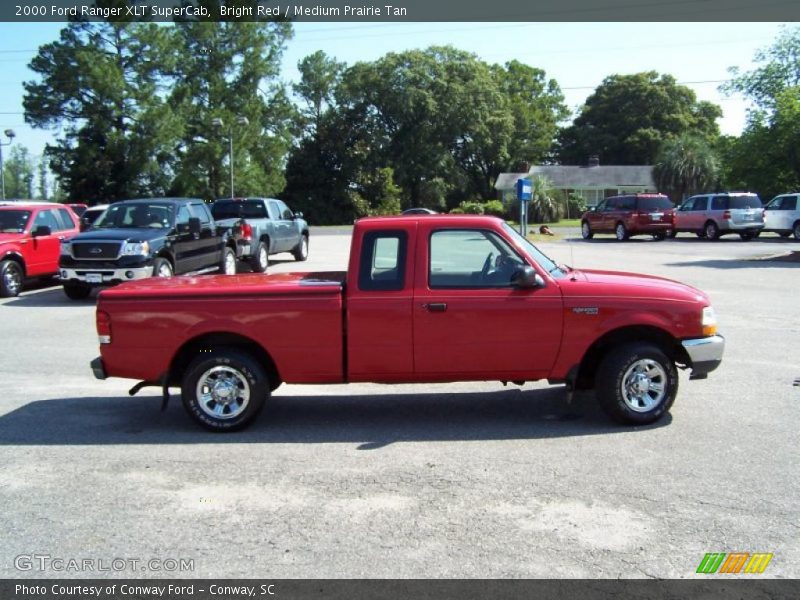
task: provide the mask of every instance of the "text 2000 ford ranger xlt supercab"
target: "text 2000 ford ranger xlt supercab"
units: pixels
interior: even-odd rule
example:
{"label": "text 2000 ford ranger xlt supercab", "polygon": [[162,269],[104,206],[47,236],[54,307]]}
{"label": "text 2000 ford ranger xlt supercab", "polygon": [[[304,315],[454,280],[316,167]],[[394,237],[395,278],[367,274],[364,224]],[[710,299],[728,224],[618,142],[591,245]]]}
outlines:
{"label": "text 2000 ford ranger xlt supercab", "polygon": [[443,215],[359,219],[354,227],[348,272],[261,274],[141,280],[101,292],[95,316],[102,355],[91,363],[96,378],[119,377],[143,380],[131,392],[145,385],[161,385],[166,402],[168,386],[180,386],[185,409],[205,428],[222,431],[240,429],[253,421],[274,389],[282,383],[324,384],[348,382],[412,383],[491,380],[521,382],[543,379],[578,389],[594,388],[600,405],[612,417],[625,423],[642,424],[654,422],[670,409],[678,390],[677,367],[690,368],[692,379],[701,379],[720,365],[725,340],[716,333],[716,318],[706,293],[661,277],[560,267],[502,221],[492,217]]}

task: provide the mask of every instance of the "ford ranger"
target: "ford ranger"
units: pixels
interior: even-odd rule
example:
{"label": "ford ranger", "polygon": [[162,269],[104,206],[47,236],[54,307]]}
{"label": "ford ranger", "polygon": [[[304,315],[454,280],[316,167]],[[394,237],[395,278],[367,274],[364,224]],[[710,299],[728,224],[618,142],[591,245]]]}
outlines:
{"label": "ford ranger", "polygon": [[613,419],[640,425],[658,420],[670,409],[678,390],[677,368],[691,369],[690,379],[703,379],[721,363],[724,346],[708,296],[695,288],[659,277],[559,266],[500,219],[482,216],[416,215],[360,219],[354,226],[348,272],[320,272],[136,281],[100,293],[95,317],[101,355],[90,364],[97,378],[118,377],[142,380],[130,392],[149,384],[161,387],[165,404],[170,386],[180,387],[185,408],[200,425],[215,431],[237,430],[251,423],[280,383],[326,384],[349,382],[410,383],[495,380],[518,383],[543,379],[567,386],[567,390],[593,388],[600,405]]}

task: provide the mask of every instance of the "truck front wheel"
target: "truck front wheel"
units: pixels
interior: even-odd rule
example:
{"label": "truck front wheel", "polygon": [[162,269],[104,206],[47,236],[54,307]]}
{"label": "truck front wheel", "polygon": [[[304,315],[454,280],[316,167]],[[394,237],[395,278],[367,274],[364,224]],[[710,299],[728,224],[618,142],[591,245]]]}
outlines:
{"label": "truck front wheel", "polygon": [[83,283],[65,282],[63,285],[63,291],[68,298],[72,300],[82,300],[88,298],[91,293],[91,286]]}
{"label": "truck front wheel", "polygon": [[672,406],[678,390],[678,374],[674,363],[658,348],[652,344],[638,343],[624,345],[612,350],[601,362],[596,377],[596,394],[602,409],[615,420],[628,424],[646,424],[654,422],[661,418]]}
{"label": "truck front wheel", "polygon": [[215,432],[233,431],[245,428],[258,416],[270,394],[270,385],[266,373],[259,363],[248,354],[232,348],[221,348],[202,353],[192,361],[186,370],[182,382],[182,399],[184,406],[192,418],[205,428]]}
{"label": "truck front wheel", "polygon": [[22,269],[18,263],[12,260],[0,261],[0,297],[14,297],[18,295],[22,287],[23,275]]}
{"label": "truck front wheel", "polygon": [[299,242],[295,249],[292,252],[295,260],[300,261],[306,261],[308,257],[309,239],[307,234],[303,234],[301,237]]}

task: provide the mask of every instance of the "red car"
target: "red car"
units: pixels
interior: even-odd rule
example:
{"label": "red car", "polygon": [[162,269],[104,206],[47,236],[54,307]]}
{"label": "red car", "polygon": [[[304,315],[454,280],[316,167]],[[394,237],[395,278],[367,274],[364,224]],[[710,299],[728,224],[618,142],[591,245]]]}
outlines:
{"label": "red car", "polygon": [[100,293],[95,318],[102,356],[91,362],[96,378],[119,377],[143,380],[131,392],[151,384],[162,388],[166,400],[170,386],[180,386],[185,407],[198,424],[215,431],[239,430],[254,420],[272,391],[283,383],[325,384],[351,382],[408,383],[493,380],[519,383],[543,379],[567,385],[568,390],[594,387],[600,405],[616,420],[633,424],[653,423],[668,411],[678,392],[677,368],[692,369],[691,379],[703,379],[721,363],[725,340],[716,334],[716,317],[706,294],[694,288],[660,277],[560,267],[500,219],[485,216],[417,215],[361,219],[355,223],[348,271],[149,279],[125,283]]}
{"label": "red car", "polygon": [[614,233],[619,241],[627,240],[630,236],[644,234],[652,235],[655,239],[662,240],[673,232],[675,212],[673,203],[664,194],[640,193],[609,197],[599,203],[597,207],[584,213],[581,219],[581,230],[583,239],[591,239],[595,233]]}
{"label": "red car", "polygon": [[0,296],[7,297],[18,295],[26,278],[52,276],[59,272],[60,241],[71,238],[79,233],[79,219],[68,206],[49,203],[28,203],[18,202],[0,206]]}

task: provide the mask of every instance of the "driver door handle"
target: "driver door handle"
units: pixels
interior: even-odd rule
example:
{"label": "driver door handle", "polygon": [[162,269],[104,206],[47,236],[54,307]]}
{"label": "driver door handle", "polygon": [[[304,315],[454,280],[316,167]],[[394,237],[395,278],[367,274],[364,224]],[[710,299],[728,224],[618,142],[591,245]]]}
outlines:
{"label": "driver door handle", "polygon": [[447,303],[426,303],[421,306],[430,312],[445,312],[447,308]]}

